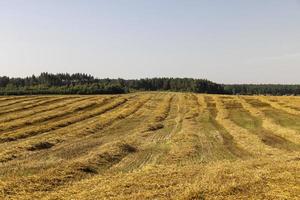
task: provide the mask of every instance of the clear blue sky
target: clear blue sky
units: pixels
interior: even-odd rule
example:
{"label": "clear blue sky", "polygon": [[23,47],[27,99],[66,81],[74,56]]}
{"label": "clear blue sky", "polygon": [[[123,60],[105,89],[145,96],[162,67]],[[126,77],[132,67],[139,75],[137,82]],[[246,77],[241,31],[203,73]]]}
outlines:
{"label": "clear blue sky", "polygon": [[300,83],[300,0],[180,0],[42,0],[1,0],[0,5],[0,75],[17,76],[27,76],[45,71],[54,73],[61,72],[80,72],[89,73],[99,78],[108,77],[136,78],[151,77],[184,77],[205,78],[222,83]]}

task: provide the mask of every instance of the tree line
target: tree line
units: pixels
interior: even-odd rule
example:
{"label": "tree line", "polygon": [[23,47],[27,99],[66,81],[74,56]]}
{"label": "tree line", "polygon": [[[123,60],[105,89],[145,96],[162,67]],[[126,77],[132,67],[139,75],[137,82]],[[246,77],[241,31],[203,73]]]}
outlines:
{"label": "tree line", "polygon": [[90,75],[82,73],[78,73],[72,74],[65,73],[53,74],[44,72],[37,76],[33,75],[29,77],[23,78],[10,78],[6,76],[0,77],[0,95],[14,95],[37,94],[119,94],[128,92],[126,87],[123,85],[121,85],[119,80],[107,79],[97,79]]}
{"label": "tree line", "polygon": [[224,90],[226,94],[230,94],[253,95],[300,95],[300,85],[295,85],[297,84],[292,85],[274,84],[236,84],[232,85],[224,85]]}
{"label": "tree line", "polygon": [[300,95],[300,85],[255,85],[251,84],[235,85],[226,85],[220,84],[204,79],[182,78],[148,78],[135,80],[115,79],[99,79],[84,73],[77,73],[73,74],[63,73],[53,74],[45,72],[37,76],[33,75],[29,77],[21,78],[12,78],[5,76],[0,77],[0,95],[16,95],[39,94],[120,94],[135,91],[172,91],[189,92],[215,94],[245,94],[249,95],[256,94],[285,95]]}

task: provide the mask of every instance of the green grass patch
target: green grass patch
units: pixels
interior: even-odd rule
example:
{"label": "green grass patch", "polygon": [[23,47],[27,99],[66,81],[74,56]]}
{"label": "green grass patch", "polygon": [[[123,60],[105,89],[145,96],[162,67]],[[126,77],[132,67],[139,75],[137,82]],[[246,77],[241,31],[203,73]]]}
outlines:
{"label": "green grass patch", "polygon": [[273,109],[269,108],[271,109],[265,109],[264,112],[265,113],[267,117],[271,118],[278,124],[284,127],[294,129],[298,131],[300,131],[300,116],[296,115],[293,115],[280,110]]}

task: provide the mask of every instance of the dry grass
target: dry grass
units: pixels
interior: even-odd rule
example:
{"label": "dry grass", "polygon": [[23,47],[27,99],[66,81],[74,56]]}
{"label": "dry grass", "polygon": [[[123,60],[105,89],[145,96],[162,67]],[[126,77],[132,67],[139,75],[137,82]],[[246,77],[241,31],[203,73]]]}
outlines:
{"label": "dry grass", "polygon": [[255,135],[250,133],[248,130],[241,127],[237,125],[230,120],[229,115],[228,109],[225,109],[224,104],[220,99],[220,97],[215,96],[216,105],[218,112],[216,119],[220,124],[222,124],[233,137],[236,143],[243,149],[254,155],[261,156],[273,155],[281,152],[276,149],[274,149],[266,145]]}
{"label": "dry grass", "polygon": [[298,97],[243,97],[208,95],[199,95],[187,93],[162,93],[140,93],[116,96],[41,96],[1,97],[0,102],[0,199],[149,199],[300,199],[300,139],[298,117],[300,106]]}
{"label": "dry grass", "polygon": [[[254,116],[262,119],[263,123],[264,124],[262,124],[265,129],[269,130],[274,133],[295,143],[300,144],[300,133],[290,128],[281,126],[274,122],[274,119],[267,117],[263,111],[265,107],[269,107],[269,104],[263,103],[261,101],[257,102],[252,100],[252,104],[247,102],[247,100],[248,99],[248,101],[252,99],[238,98],[240,101],[244,108],[248,111]],[[254,106],[256,105],[260,106],[261,110],[257,107]]]}
{"label": "dry grass", "polygon": [[154,131],[160,129],[162,129],[164,126],[162,122],[166,119],[170,111],[171,106],[171,102],[173,98],[173,95],[168,95],[163,99],[161,104],[159,104],[159,107],[153,115],[154,116],[151,122],[145,130],[146,131]]}
{"label": "dry grass", "polygon": [[285,104],[281,104],[275,101],[272,101],[265,97],[259,97],[258,99],[263,102],[266,103],[270,104],[271,106],[275,108],[286,112],[294,115],[300,115],[300,111],[297,110],[284,105]]}

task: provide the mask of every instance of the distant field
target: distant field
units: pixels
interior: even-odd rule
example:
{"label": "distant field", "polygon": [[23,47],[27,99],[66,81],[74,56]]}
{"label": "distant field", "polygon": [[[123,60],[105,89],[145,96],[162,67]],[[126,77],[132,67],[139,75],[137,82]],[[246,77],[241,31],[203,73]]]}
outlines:
{"label": "distant field", "polygon": [[76,96],[0,96],[0,199],[131,199],[294,199],[300,199],[300,97],[230,96],[194,94],[188,93],[149,92],[120,95]]}

